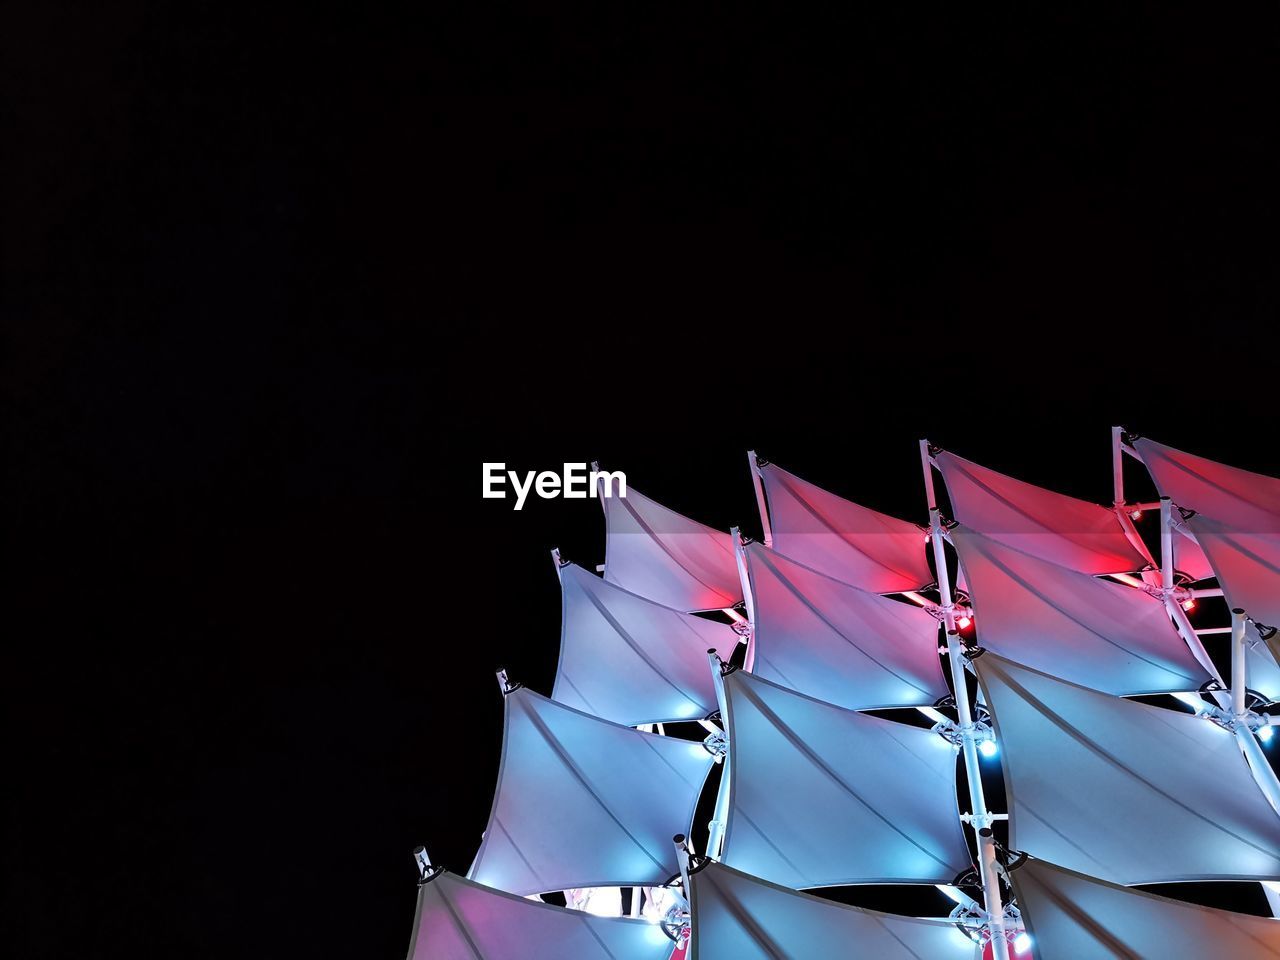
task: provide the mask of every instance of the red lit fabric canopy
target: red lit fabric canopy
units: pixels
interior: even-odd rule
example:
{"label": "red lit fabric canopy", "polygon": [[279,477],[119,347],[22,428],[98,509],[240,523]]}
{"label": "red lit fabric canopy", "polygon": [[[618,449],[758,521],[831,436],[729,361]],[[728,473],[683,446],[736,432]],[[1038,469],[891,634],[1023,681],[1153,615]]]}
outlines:
{"label": "red lit fabric canopy", "polygon": [[743,599],[731,536],[679,514],[629,487],[626,496],[602,497],[606,520],[606,551],[605,580],[668,607],[683,611],[699,611],[729,608]]}
{"label": "red lit fabric canopy", "polygon": [[938,655],[938,621],[921,608],[868,592],[804,566],[757,542],[745,547],[753,598],[755,655],[753,673],[836,705],[854,709],[931,705],[949,693]]}
{"label": "red lit fabric canopy", "polygon": [[576,709],[631,726],[655,722],[700,719],[716,708],[716,697],[705,651],[713,648],[725,660],[731,656],[740,639],[731,626],[668,608],[609,583],[573,563],[560,566],[563,608],[560,657],[552,698]]}
{"label": "red lit fabric canopy", "polygon": [[1110,883],[1035,859],[1029,859],[1009,874],[1038,960],[1082,960],[1086,958],[1122,958],[1126,960],[1201,960],[1210,956],[1235,960],[1280,958],[1280,922],[1274,919],[1247,915],[1195,905]]}
{"label": "red lit fabric canopy", "polygon": [[960,526],[950,533],[969,583],[980,645],[997,653],[1060,678],[1119,696],[1197,690],[1211,678],[1173,627],[1163,603],[1142,590],[1099,579],[1041,559]]}
{"label": "red lit fabric canopy", "polygon": [[1162,495],[1167,496],[1179,507],[1196,513],[1186,522],[1207,558],[1232,606],[1242,607],[1251,618],[1268,625],[1280,625],[1280,479],[1236,468],[1141,438],[1134,445],[1148,467]]}
{"label": "red lit fabric canopy", "polygon": [[1152,564],[1151,557],[1131,543],[1113,510],[1021,481],[944,451],[933,458],[944,477],[956,519],[973,530],[1022,551],[1090,575],[1113,574],[1140,570]]}
{"label": "red lit fabric canopy", "polygon": [[889,593],[922,588],[934,580],[926,559],[925,532],[921,527],[845,500],[770,463],[758,467],[767,502],[768,518],[772,528],[772,546],[781,553],[827,575],[874,593]]}
{"label": "red lit fabric canopy", "polygon": [[420,886],[417,913],[408,960],[512,960],[516,958],[572,958],[576,960],[667,960],[674,946],[659,927],[646,921],[597,916],[509,894],[445,872]]}

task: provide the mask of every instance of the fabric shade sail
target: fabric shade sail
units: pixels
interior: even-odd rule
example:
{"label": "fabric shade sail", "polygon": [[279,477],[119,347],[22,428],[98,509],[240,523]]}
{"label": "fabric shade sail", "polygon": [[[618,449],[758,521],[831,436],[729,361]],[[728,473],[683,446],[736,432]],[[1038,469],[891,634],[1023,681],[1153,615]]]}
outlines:
{"label": "fabric shade sail", "polygon": [[585,712],[627,725],[699,719],[716,709],[716,696],[705,651],[714,648],[723,659],[728,659],[740,640],[731,626],[667,608],[616,586],[572,563],[559,567],[563,604],[560,656],[552,699]]}
{"label": "fabric shade sail", "polygon": [[744,547],[753,600],[754,674],[837,705],[853,709],[930,705],[949,693],[938,656],[938,621],[923,609],[867,592],[802,565],[756,542]]}
{"label": "fabric shade sail", "polygon": [[1206,514],[1231,527],[1256,533],[1280,533],[1280,479],[1248,471],[1184,452],[1140,437],[1133,444],[1151,473],[1161,495],[1170,497],[1178,506]]}
{"label": "fabric shade sail", "polygon": [[579,887],[664,884],[678,869],[671,842],[672,835],[688,831],[698,797],[713,759],[701,743],[647,734],[582,713],[520,687],[507,694],[501,766],[494,801],[485,835],[468,877],[475,881],[520,895]]}
{"label": "fabric shade sail", "polygon": [[731,536],[679,514],[629,487],[626,496],[602,497],[606,520],[606,549],[605,580],[668,607],[684,611],[722,609],[740,602],[742,595]]}
{"label": "fabric shade sail", "polygon": [[1268,625],[1280,625],[1280,479],[1240,469],[1169,447],[1141,437],[1134,444],[1163,496],[1168,496],[1177,506],[1197,513],[1186,521],[1232,606],[1242,607],[1254,619]]}
{"label": "fabric shade sail", "polygon": [[1271,626],[1280,626],[1280,534],[1271,532],[1256,533],[1239,530],[1206,515],[1198,514],[1186,521],[1213,568],[1230,606],[1243,608],[1255,621]]}
{"label": "fabric shade sail", "polygon": [[954,923],[897,916],[835,903],[789,889],[712,862],[691,875],[691,938],[688,960],[818,960],[823,957],[875,960],[973,960],[975,945]]}
{"label": "fabric shade sail", "polygon": [[1258,789],[1232,734],[1206,719],[1119,698],[1062,681],[988,652],[974,661],[1000,739],[1010,816],[1009,847],[1091,875],[1124,884],[1220,879],[1274,879],[1280,876],[1280,821]]}
{"label": "fabric shade sail", "polygon": [[956,519],[969,528],[1022,551],[1087,574],[1096,575],[1137,571],[1151,564],[1151,558],[1131,544],[1113,510],[1020,481],[944,451],[933,458],[944,477]]}
{"label": "fabric shade sail", "polygon": [[934,581],[926,559],[925,531],[921,527],[850,502],[767,462],[758,469],[767,502],[768,519],[772,529],[772,546],[778,551],[820,572],[875,593],[888,593],[919,589]]}
{"label": "fabric shade sail", "polygon": [[1163,603],[1144,591],[1092,577],[1017,550],[963,527],[956,527],[950,534],[969,583],[980,645],[999,654],[1058,677],[1113,694],[1128,695],[1197,690],[1210,679],[1172,625]]}
{"label": "fabric shade sail", "polygon": [[971,863],[958,817],[955,793],[956,749],[936,733],[832,706],[739,670],[723,678],[724,702],[730,753],[730,794],[722,863],[792,888],[865,883],[948,882]]}
{"label": "fabric shade sail", "polygon": [[579,960],[668,960],[674,945],[658,926],[641,920],[601,917],[523,898],[478,884],[445,872],[419,887],[417,915],[408,960],[505,960],[564,957]]}
{"label": "fabric shade sail", "polygon": [[1245,627],[1248,688],[1258,692],[1270,700],[1280,700],[1280,666],[1277,665],[1276,648],[1280,636],[1274,635],[1267,641],[1263,641],[1255,624],[1247,622]]}
{"label": "fabric shade sail", "polygon": [[1190,580],[1195,581],[1216,577],[1217,575],[1204,552],[1195,539],[1179,529],[1178,534],[1172,538],[1171,544],[1173,553],[1175,573],[1185,574]]}
{"label": "fabric shade sail", "polygon": [[1255,960],[1280,957],[1280,921],[1198,906],[1109,883],[1030,858],[1010,874],[1038,960],[1081,960],[1085,958],[1116,958],[1120,960],[1202,960],[1207,957]]}

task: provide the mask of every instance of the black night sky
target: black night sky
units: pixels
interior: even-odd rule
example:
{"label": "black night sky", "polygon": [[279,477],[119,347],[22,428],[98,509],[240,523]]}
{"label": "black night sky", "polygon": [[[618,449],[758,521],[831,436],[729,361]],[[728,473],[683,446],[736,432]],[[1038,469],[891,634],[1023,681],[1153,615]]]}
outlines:
{"label": "black night sky", "polygon": [[558,642],[559,597],[549,548],[590,566],[603,560],[603,520],[593,501],[531,501],[521,513],[479,496],[483,460],[526,471],[596,458],[660,501],[717,527],[757,528],[746,448],[867,506],[924,521],[916,440],[923,436],[987,465],[1090,500],[1110,500],[1109,428],[1113,423],[1246,468],[1280,476],[1274,413],[1277,203],[1273,26],[1194,6],[1076,11],[886,9],[836,14],[701,8],[318,4],[238,10],[223,4],[36,5],[7,17],[4,94],[5,541],[10,561],[0,702],[5,750],[0,918],[9,957],[403,957],[414,910],[413,845],[464,872],[483,828],[497,767],[501,709],[494,668],[549,693]]}

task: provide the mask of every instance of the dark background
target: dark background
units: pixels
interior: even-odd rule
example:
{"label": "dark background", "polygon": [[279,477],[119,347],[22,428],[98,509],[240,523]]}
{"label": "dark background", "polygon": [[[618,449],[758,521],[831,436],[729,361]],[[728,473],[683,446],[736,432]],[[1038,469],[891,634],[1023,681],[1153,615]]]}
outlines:
{"label": "dark background", "polygon": [[41,4],[8,16],[4,32],[5,522],[10,559],[3,668],[3,931],[12,956],[399,957],[407,947],[414,895],[413,844],[462,872],[483,829],[497,763],[501,708],[494,667],[548,692],[556,655],[559,603],[549,547],[589,565],[604,559],[600,508],[590,501],[531,501],[521,514],[479,496],[480,462],[498,459],[521,471],[598,458],[659,500],[718,527],[757,524],[744,453],[748,447],[833,490],[915,521],[924,517],[915,440],[922,435],[986,464],[1091,500],[1110,499],[1108,429],[1114,423],[1249,468],[1280,475],[1274,428],[1276,194],[1274,25],[1189,5],[1081,12],[1010,8],[748,13],[730,6],[497,10],[462,4],[270,6]]}

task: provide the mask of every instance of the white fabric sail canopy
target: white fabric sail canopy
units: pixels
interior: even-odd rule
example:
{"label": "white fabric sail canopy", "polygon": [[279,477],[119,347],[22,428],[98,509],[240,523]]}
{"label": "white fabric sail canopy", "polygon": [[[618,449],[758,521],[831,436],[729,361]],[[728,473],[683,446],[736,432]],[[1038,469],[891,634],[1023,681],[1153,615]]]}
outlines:
{"label": "white fabric sail canopy", "polygon": [[670,838],[689,829],[697,799],[713,759],[700,743],[648,734],[587,715],[520,687],[505,696],[505,722],[501,765],[494,802],[485,835],[468,877],[481,883],[521,895],[577,887],[616,886],[665,883],[678,869]]}
{"label": "white fabric sail canopy", "polygon": [[851,711],[805,696],[739,670],[724,677],[724,712],[730,744],[730,795],[722,862],[752,874],[793,888],[863,883],[948,882],[971,863],[960,826],[955,795],[956,749],[936,733]]}
{"label": "white fabric sail canopy", "polygon": [[1273,636],[1270,642],[1263,641],[1255,625],[1251,623],[1245,623],[1248,688],[1261,694],[1271,701],[1280,700],[1280,666],[1276,663],[1275,646],[1279,637]]}
{"label": "white fabric sail canopy", "polygon": [[944,477],[956,520],[976,531],[1015,548],[1087,574],[1096,575],[1137,571],[1151,564],[1151,558],[1129,541],[1114,510],[1023,482],[944,451],[937,454],[934,459]]}
{"label": "white fabric sail canopy", "polygon": [[878,512],[839,497],[768,462],[758,468],[767,501],[768,516],[772,529],[772,547],[811,568],[874,593],[888,593],[921,588],[934,580],[926,559],[925,531],[917,525]]}
{"label": "white fabric sail canopy", "polygon": [[690,879],[692,933],[687,960],[824,960],[829,957],[853,960],[972,960],[975,954],[974,944],[954,923],[897,916],[835,903],[768,882],[714,862],[697,871]]}
{"label": "white fabric sail canopy", "polygon": [[1034,943],[1034,953],[1038,960],[1082,960],[1086,958],[1116,958],[1120,960],[1201,960],[1211,957],[1251,960],[1280,957],[1280,921],[1194,905],[1109,883],[1030,858],[1010,874],[1022,913]]}
{"label": "white fabric sail canopy", "polygon": [[1187,523],[1220,583],[1231,605],[1242,607],[1254,620],[1271,625],[1280,625],[1280,479],[1240,469],[1141,438],[1134,443],[1161,493],[1183,508],[1197,512]]}
{"label": "white fabric sail canopy", "polygon": [[881,597],[810,569],[756,542],[745,548],[754,609],[754,674],[835,704],[852,709],[930,705],[949,693],[938,656],[938,621],[921,608]]}
{"label": "white fabric sail canopy", "polygon": [[686,612],[727,608],[743,599],[731,536],[686,517],[628,487],[626,496],[602,497],[606,520],[606,559],[604,579],[663,605]]}
{"label": "white fabric sail canopy", "polygon": [[514,960],[518,958],[572,958],[576,960],[668,960],[674,945],[659,927],[642,920],[600,917],[518,897],[444,872],[420,887],[417,912],[408,960]]}
{"label": "white fabric sail canopy", "polygon": [[1280,534],[1272,532],[1249,532],[1238,529],[1205,515],[1198,514],[1185,522],[1194,533],[1218,579],[1230,606],[1243,608],[1252,619],[1271,626],[1280,626]]}
{"label": "white fabric sail canopy", "polygon": [[974,661],[999,737],[1010,815],[1009,846],[1066,867],[1124,884],[1217,879],[1280,879],[1280,820],[1259,791],[1231,733],[1202,718],[1118,698],[1059,680],[988,652]]}
{"label": "white fabric sail canopy", "polygon": [[730,626],[667,608],[599,578],[573,563],[560,566],[563,606],[560,656],[552,699],[588,713],[627,725],[703,718],[716,708],[716,697],[705,651],[714,648],[723,659],[729,658],[740,639]]}
{"label": "white fabric sail canopy", "polygon": [[962,526],[950,532],[970,589],[980,645],[1006,657],[1061,678],[1113,694],[1128,695],[1197,690],[1210,679],[1172,625],[1163,603],[1141,590],[1092,577],[1017,550]]}
{"label": "white fabric sail canopy", "polygon": [[1168,496],[1179,506],[1204,513],[1234,527],[1260,533],[1280,533],[1280,479],[1234,467],[1175,449],[1145,438],[1139,438],[1133,444],[1151,473],[1161,495]]}

